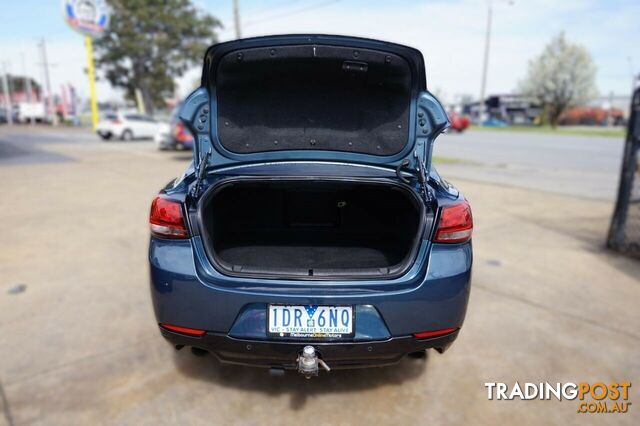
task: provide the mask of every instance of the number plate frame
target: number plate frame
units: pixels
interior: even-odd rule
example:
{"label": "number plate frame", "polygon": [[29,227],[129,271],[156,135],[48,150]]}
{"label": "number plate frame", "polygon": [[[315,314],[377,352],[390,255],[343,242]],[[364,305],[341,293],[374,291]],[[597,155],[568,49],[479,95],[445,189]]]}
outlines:
{"label": "number plate frame", "polygon": [[[320,305],[302,305],[294,304],[271,303],[267,304],[266,327],[266,333],[269,338],[273,338],[293,340],[339,340],[350,339],[355,336],[356,316],[356,310],[354,305],[348,304]],[[271,308],[276,306],[281,307],[301,308],[305,309],[312,306],[316,308],[351,308],[351,332],[339,334],[335,333],[330,334],[312,333],[301,333],[301,335],[294,335],[290,332],[284,333],[270,331],[271,315],[272,315]]]}

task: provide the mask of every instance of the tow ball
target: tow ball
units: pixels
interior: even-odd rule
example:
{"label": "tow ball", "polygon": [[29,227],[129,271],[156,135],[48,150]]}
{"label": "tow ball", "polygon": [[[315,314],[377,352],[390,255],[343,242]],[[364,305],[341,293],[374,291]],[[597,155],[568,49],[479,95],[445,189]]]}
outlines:
{"label": "tow ball", "polygon": [[319,366],[322,366],[328,373],[331,370],[327,364],[321,359],[317,355],[314,347],[309,345],[304,347],[302,351],[298,356],[297,360],[298,366],[298,372],[304,375],[306,379],[310,379],[313,376],[317,376],[319,371]]}

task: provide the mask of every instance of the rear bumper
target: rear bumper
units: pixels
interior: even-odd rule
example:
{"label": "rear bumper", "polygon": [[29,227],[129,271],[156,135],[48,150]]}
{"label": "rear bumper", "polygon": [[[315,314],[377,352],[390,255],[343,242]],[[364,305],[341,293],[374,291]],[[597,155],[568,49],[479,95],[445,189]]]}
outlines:
{"label": "rear bumper", "polygon": [[[275,342],[269,339],[266,332],[266,308],[268,304],[311,305],[353,305],[356,309],[354,343],[337,342],[325,345],[328,353],[323,355],[348,364],[347,358],[365,360],[358,363],[388,364],[399,360],[404,354],[431,347],[444,349],[455,339],[455,335],[420,341],[408,336],[418,332],[461,327],[465,316],[470,290],[472,255],[471,244],[432,245],[419,255],[415,267],[404,276],[393,280],[334,282],[287,281],[229,277],[219,274],[208,262],[203,250],[196,242],[188,240],[165,240],[153,237],[151,241],[149,254],[152,298],[157,322],[208,331],[206,336],[200,339],[163,331],[164,335],[175,345],[195,346],[211,351],[224,361],[248,364],[267,365],[272,352],[286,354],[275,364],[291,362],[301,347],[306,343],[316,346],[313,342]],[[252,345],[252,351],[246,349],[246,345]],[[256,344],[262,351],[255,352]]]}
{"label": "rear bumper", "polygon": [[367,342],[292,342],[261,340],[240,339],[217,333],[207,333],[200,337],[191,337],[161,329],[161,333],[168,341],[177,346],[189,346],[207,350],[216,356],[221,362],[259,367],[272,367],[288,369],[296,369],[296,359],[304,346],[312,344],[321,358],[333,369],[355,368],[391,365],[396,363],[407,354],[430,348],[434,348],[441,352],[447,349],[457,337],[459,330],[444,336],[428,339],[416,339],[411,336],[395,337],[383,341]]}

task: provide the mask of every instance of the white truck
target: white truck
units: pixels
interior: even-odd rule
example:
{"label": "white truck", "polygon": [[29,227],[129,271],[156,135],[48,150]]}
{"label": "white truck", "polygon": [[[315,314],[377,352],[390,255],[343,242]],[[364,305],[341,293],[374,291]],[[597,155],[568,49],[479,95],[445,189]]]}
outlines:
{"label": "white truck", "polygon": [[27,123],[31,121],[31,120],[35,121],[44,122],[46,118],[45,107],[43,103],[39,102],[22,102],[17,104],[17,117],[19,122],[23,123]]}

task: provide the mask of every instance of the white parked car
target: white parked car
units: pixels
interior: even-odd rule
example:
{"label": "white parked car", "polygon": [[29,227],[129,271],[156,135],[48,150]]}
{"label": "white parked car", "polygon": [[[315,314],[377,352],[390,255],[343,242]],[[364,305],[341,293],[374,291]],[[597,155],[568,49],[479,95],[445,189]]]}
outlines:
{"label": "white parked car", "polygon": [[171,137],[171,127],[169,123],[162,122],[160,123],[154,136],[154,141],[156,145],[159,150],[163,150],[167,149],[170,143]]}
{"label": "white parked car", "polygon": [[110,113],[105,115],[98,125],[96,131],[99,136],[104,140],[108,140],[112,138],[118,138],[124,140],[131,140],[135,138],[153,138],[159,130],[160,123],[151,117],[137,113]]}
{"label": "white parked car", "polygon": [[193,148],[194,140],[192,135],[190,132],[181,121],[178,116],[181,104],[173,109],[169,118],[169,122],[160,123],[158,130],[154,138],[156,145],[159,150],[190,150]]}

